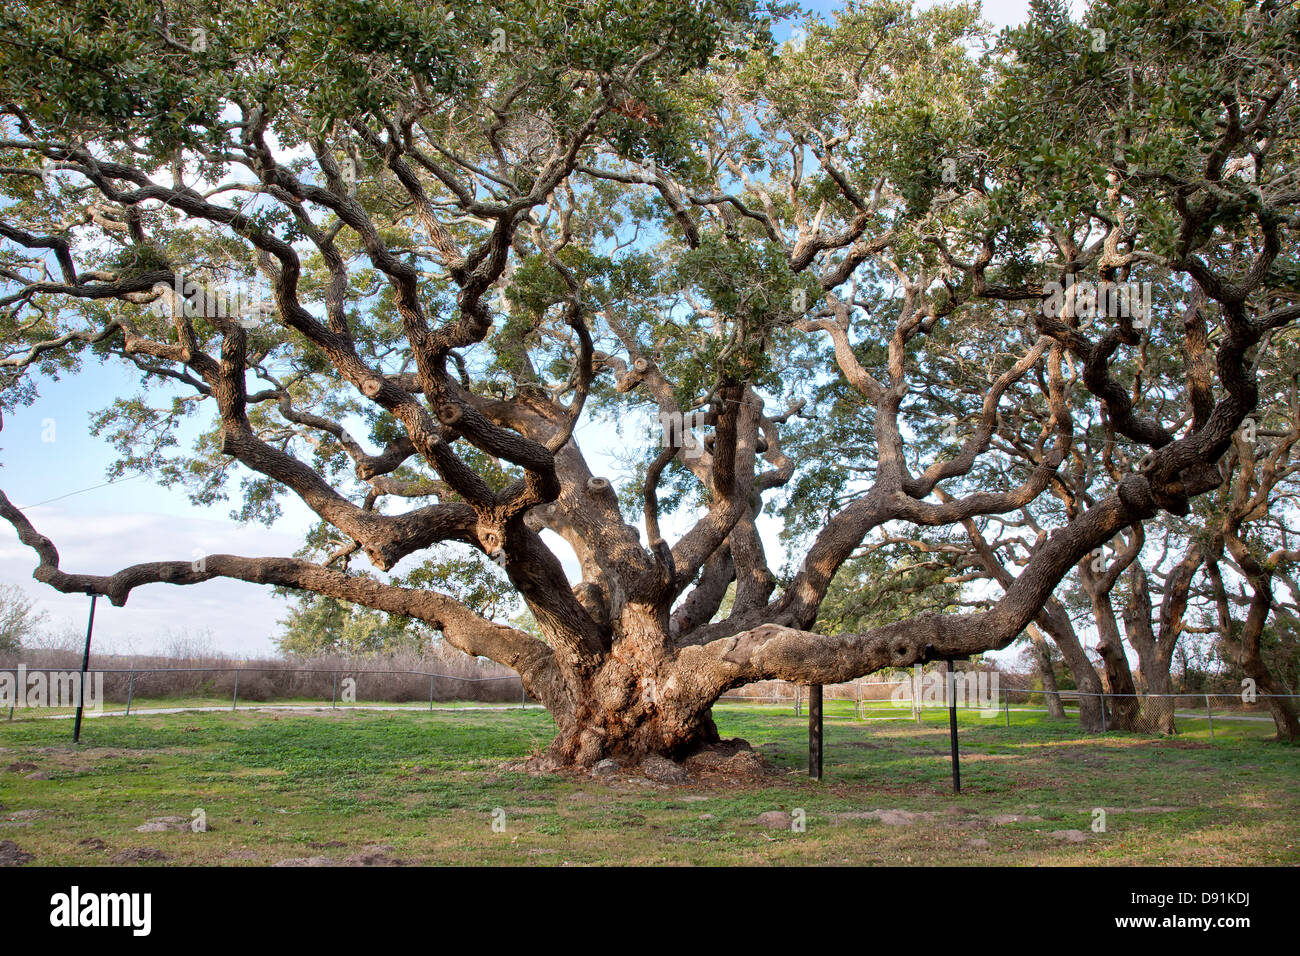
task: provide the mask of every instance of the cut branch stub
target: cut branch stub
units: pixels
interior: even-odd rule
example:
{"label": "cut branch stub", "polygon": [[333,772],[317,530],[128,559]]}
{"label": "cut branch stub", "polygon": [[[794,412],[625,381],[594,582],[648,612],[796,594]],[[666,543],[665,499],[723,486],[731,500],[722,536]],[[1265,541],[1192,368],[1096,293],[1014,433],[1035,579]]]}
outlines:
{"label": "cut branch stub", "polygon": [[594,493],[598,494],[606,492],[611,489],[611,484],[608,479],[600,477],[592,477],[587,480],[586,485],[588,491]]}
{"label": "cut branch stub", "polygon": [[361,386],[361,390],[367,397],[372,398],[376,397],[382,389],[383,385],[382,381],[376,378],[371,378],[363,382]]}
{"label": "cut branch stub", "polygon": [[643,357],[641,357],[634,360],[632,364],[636,372],[643,373],[647,371],[650,366],[650,362]]}
{"label": "cut branch stub", "polygon": [[452,426],[459,422],[463,415],[463,411],[459,406],[451,404],[444,404],[439,406],[437,413],[438,418],[441,423],[448,426]]}

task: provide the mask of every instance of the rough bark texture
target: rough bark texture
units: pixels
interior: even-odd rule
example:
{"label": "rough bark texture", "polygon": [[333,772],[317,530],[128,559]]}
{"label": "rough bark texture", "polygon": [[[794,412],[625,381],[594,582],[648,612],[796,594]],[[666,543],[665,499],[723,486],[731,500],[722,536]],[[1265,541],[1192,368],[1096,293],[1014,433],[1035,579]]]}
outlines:
{"label": "rough bark texture", "polygon": [[1035,671],[1043,688],[1049,716],[1056,719],[1065,719],[1065,712],[1055,676],[1052,660],[1046,639],[1036,625],[1031,624],[1027,627],[1032,643]]}

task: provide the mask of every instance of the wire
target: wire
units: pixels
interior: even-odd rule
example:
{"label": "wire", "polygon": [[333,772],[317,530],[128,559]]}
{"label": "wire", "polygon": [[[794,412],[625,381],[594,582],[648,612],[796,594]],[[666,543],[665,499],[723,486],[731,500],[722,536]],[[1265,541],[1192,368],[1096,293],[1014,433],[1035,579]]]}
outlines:
{"label": "wire", "polygon": [[22,506],[19,510],[24,510],[47,504],[90,491],[143,477],[140,473],[126,477],[114,479],[97,485],[71,492],[52,498],[26,506]]}

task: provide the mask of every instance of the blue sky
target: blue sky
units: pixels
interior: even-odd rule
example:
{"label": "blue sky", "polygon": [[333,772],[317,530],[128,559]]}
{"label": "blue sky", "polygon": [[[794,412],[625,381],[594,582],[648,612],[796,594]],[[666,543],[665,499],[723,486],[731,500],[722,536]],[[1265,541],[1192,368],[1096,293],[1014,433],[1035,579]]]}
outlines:
{"label": "blue sky", "polygon": [[[114,456],[105,441],[89,436],[88,418],[118,397],[137,394],[140,377],[119,366],[89,365],[76,375],[58,382],[40,381],[40,399],[31,406],[5,415],[0,439],[0,487],[59,548],[64,570],[106,574],[136,562],[189,558],[200,553],[287,555],[298,547],[312,516],[304,506],[286,498],[284,518],[273,527],[241,526],[230,518],[231,502],[202,508],[191,504],[182,491],[159,488],[144,477],[99,487]],[[105,652],[159,652],[181,639],[205,638],[214,650],[237,656],[261,656],[274,651],[270,639],[287,607],[266,588],[234,581],[214,581],[182,588],[159,584],[136,590],[122,609],[101,602],[96,614],[96,648]],[[0,582],[18,585],[49,616],[48,631],[84,631],[89,598],[60,594],[31,580],[34,557],[6,523],[0,530]],[[984,17],[998,27],[1022,21],[1028,13],[1028,0],[999,0],[983,4]],[[601,449],[616,450],[615,439],[589,420],[579,428],[578,440],[590,459],[600,459]],[[828,2],[806,2],[806,9],[825,14],[841,5]],[[775,526],[768,525],[764,535],[773,547]]]}

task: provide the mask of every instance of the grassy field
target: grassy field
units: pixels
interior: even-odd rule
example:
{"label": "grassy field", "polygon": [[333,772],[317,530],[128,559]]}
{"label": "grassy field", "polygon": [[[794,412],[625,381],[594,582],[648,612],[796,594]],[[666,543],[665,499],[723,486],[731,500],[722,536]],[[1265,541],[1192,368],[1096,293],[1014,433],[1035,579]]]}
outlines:
{"label": "grassy field", "polygon": [[[169,697],[139,698],[132,701],[130,714],[133,716],[151,711],[183,709],[198,710],[224,710],[284,708],[296,708],[305,710],[330,709],[397,708],[415,710],[430,710],[428,700],[399,702],[383,701],[338,702],[302,697],[290,697],[261,701],[242,699],[233,707],[231,697],[185,695]],[[55,716],[70,717],[75,713],[75,707],[45,707],[26,709],[15,709],[13,720],[30,720]],[[438,709],[489,708],[519,708],[520,702],[490,702],[470,700],[438,700],[433,706]],[[125,714],[126,702],[107,701],[99,709],[107,716]],[[8,715],[8,710],[0,709],[0,722]],[[87,707],[89,718],[98,717]],[[535,702],[528,706],[539,707]]]}
{"label": "grassy field", "polygon": [[[71,747],[69,721],[28,719],[0,723],[0,840],[6,854],[31,853],[34,865],[144,863],[262,865],[291,860],[315,863],[534,864],[1268,864],[1300,864],[1300,749],[1262,741],[1268,727],[1216,722],[1214,743],[1193,723],[1175,740],[1114,734],[1084,739],[1072,724],[1013,710],[1011,724],[962,713],[962,795],[951,794],[945,712],[929,712],[920,726],[906,720],[827,720],[824,782],[806,778],[806,721],[781,708],[723,704],[714,712],[724,735],[745,737],[764,755],[772,770],[758,779],[701,778],[682,787],[654,784],[625,775],[604,779],[529,775],[505,767],[546,744],[553,730],[549,716],[537,710],[470,711],[235,712],[98,718],[85,724],[80,748]],[[760,813],[803,809],[806,831],[761,826]],[[209,831],[193,833],[188,822],[201,807]],[[1093,832],[1094,808],[1106,809],[1106,832]]]}

